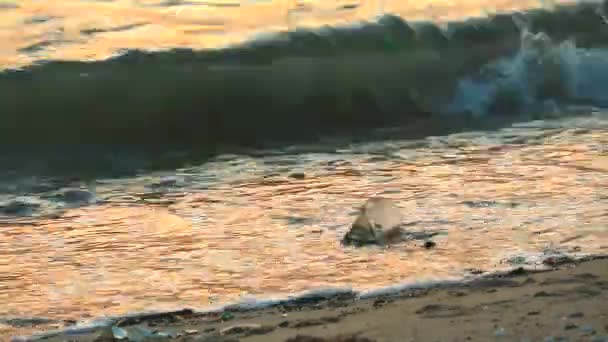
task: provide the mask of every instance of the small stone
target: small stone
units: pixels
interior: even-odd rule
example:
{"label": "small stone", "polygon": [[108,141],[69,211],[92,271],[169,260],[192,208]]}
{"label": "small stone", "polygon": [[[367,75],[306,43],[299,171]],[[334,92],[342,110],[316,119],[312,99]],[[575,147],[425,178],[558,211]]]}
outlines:
{"label": "small stone", "polygon": [[55,198],[58,200],[64,205],[68,207],[77,207],[96,203],[97,201],[95,194],[87,190],[81,189],[71,189],[62,192]]}
{"label": "small stone", "polygon": [[436,244],[434,241],[428,240],[429,241],[425,241],[424,246],[424,248],[429,249],[433,248],[437,245]]}
{"label": "small stone", "polygon": [[384,299],[378,299],[373,302],[373,306],[374,308],[378,308],[384,306],[386,304],[386,300]]}
{"label": "small stone", "polygon": [[572,318],[580,318],[584,317],[584,313],[580,312],[576,312],[571,314],[567,317]]}
{"label": "small stone", "polygon": [[278,326],[282,328],[288,327],[290,324],[290,322],[288,321],[283,321],[279,323]]}
{"label": "small stone", "polygon": [[198,333],[198,330],[196,329],[188,329],[184,330],[184,332],[185,334],[190,335]]}
{"label": "small stone", "polygon": [[549,266],[558,266],[567,263],[571,263],[575,260],[574,259],[568,256],[564,255],[561,255],[557,256],[551,256],[543,260],[542,263]]}
{"label": "small stone", "polygon": [[71,189],[73,190],[68,190],[63,193],[62,196],[64,201],[72,203],[75,202],[89,202],[93,201],[95,196],[90,192],[86,190],[76,189]]}
{"label": "small stone", "polygon": [[289,177],[292,178],[300,180],[305,179],[306,175],[304,173],[300,172],[297,172],[289,174]]}
{"label": "small stone", "polygon": [[564,330],[570,330],[578,328],[579,327],[575,324],[569,323],[564,326]]}
{"label": "small stone", "polygon": [[67,319],[63,321],[66,326],[72,326],[77,324],[77,320]]}

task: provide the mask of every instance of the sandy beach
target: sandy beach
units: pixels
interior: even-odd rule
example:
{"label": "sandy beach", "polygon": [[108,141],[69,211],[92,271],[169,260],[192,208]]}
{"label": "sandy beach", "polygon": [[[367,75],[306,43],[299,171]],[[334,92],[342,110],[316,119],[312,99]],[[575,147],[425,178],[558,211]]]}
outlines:
{"label": "sandy beach", "polygon": [[413,288],[396,293],[379,295],[358,299],[347,293],[324,297],[310,297],[261,309],[239,309],[202,313],[185,310],[178,312],[120,319],[114,322],[113,329],[106,327],[47,336],[35,340],[54,341],[146,341],[150,340],[193,341],[282,341],[493,341],[608,341],[608,258],[556,265],[552,271],[531,272],[520,269],[508,274],[485,276],[469,282],[428,288]]}

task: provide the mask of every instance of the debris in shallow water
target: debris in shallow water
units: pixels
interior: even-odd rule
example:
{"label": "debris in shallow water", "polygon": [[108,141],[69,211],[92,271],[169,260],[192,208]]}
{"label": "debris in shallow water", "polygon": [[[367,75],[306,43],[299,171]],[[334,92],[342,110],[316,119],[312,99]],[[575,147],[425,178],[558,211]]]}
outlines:
{"label": "debris in shallow water", "polygon": [[367,200],[361,208],[358,216],[348,232],[344,237],[342,241],[346,244],[364,245],[369,244],[383,244],[393,242],[397,242],[401,237],[402,214],[395,204],[393,200],[381,197],[374,197]]}
{"label": "debris in shallow water", "polygon": [[382,197],[372,197],[366,201],[364,205],[359,209],[359,213],[347,234],[343,237],[342,242],[345,245],[353,245],[358,247],[374,244],[384,246],[406,241],[417,240],[428,240],[434,236],[441,234],[441,232],[435,231],[405,231],[403,227],[413,225],[411,224],[403,224],[401,211],[393,200]]}
{"label": "debris in shallow water", "polygon": [[224,312],[221,317],[221,320],[226,321],[236,318],[235,317],[231,312]]}
{"label": "debris in shallow water", "polygon": [[114,327],[116,326],[112,327],[112,333],[114,338],[120,340],[122,340],[128,338],[128,336],[127,331],[119,327]]}

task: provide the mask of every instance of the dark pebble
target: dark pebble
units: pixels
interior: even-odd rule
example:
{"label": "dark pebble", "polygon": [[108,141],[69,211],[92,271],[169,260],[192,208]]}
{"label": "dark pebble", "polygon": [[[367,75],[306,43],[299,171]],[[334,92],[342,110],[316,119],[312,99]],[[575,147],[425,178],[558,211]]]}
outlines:
{"label": "dark pebble", "polygon": [[63,193],[61,197],[62,200],[68,203],[90,203],[94,201],[95,197],[92,193],[86,190],[75,189],[73,190],[68,190]]}
{"label": "dark pebble", "polygon": [[515,276],[526,275],[528,273],[523,267],[519,267],[509,272],[508,275]]}
{"label": "dark pebble", "polygon": [[437,244],[433,241],[429,241],[431,240],[424,242],[424,248],[429,249],[434,248],[436,245]]}
{"label": "dark pebble", "polygon": [[11,216],[28,216],[32,215],[35,210],[39,209],[40,205],[36,203],[31,203],[19,200],[15,200],[0,208],[0,213]]}
{"label": "dark pebble", "polygon": [[278,326],[282,328],[288,327],[290,324],[290,322],[288,321],[284,321],[278,324]]}
{"label": "dark pebble", "polygon": [[578,328],[579,327],[575,324],[570,323],[570,324],[565,325],[564,330],[570,330]]}
{"label": "dark pebble", "polygon": [[378,299],[373,302],[373,307],[377,308],[380,307],[384,306],[386,304],[386,300],[382,299]]}
{"label": "dark pebble", "polygon": [[161,179],[157,182],[151,184],[150,186],[153,188],[173,187],[177,185],[179,181],[180,180],[176,177],[172,176],[169,176],[165,177],[161,177]]}
{"label": "dark pebble", "polygon": [[72,326],[77,324],[77,321],[76,320],[68,319],[69,320],[64,320],[64,324],[67,326]]}
{"label": "dark pebble", "polygon": [[567,263],[571,263],[575,260],[568,256],[552,256],[543,260],[543,264],[550,266],[556,266],[561,265]]}
{"label": "dark pebble", "polygon": [[305,177],[306,177],[304,173],[303,173],[295,172],[297,173],[293,173],[289,174],[290,179],[291,178],[298,179],[298,180],[305,179]]}
{"label": "dark pebble", "polygon": [[580,318],[584,317],[584,313],[580,312],[576,312],[571,314],[567,317],[572,318]]}
{"label": "dark pebble", "polygon": [[468,268],[470,269],[465,269],[465,271],[469,273],[474,275],[478,275],[484,273],[484,271],[480,269]]}

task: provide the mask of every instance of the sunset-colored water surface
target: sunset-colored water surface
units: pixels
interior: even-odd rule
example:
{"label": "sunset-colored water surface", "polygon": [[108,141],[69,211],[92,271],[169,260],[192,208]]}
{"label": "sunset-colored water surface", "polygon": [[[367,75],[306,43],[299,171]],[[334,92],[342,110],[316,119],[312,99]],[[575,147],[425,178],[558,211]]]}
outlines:
{"label": "sunset-colored water surface", "polygon": [[[529,127],[506,129],[497,133],[473,133],[411,141],[358,144],[341,150],[299,154],[282,154],[272,157],[220,156],[209,163],[160,174],[146,174],[122,180],[98,179],[97,192],[107,203],[67,211],[60,218],[27,220],[0,230],[0,299],[3,303],[1,315],[77,318],[184,307],[200,307],[239,300],[244,296],[268,297],[322,287],[352,286],[356,289],[368,289],[402,282],[460,278],[470,269],[490,271],[510,267],[502,261],[518,253],[538,253],[549,247],[583,253],[606,253],[608,246],[608,219],[605,202],[608,197],[608,120],[590,118],[567,121],[560,127]],[[412,230],[445,230],[435,249],[426,250],[417,243],[405,243],[386,250],[371,247],[362,249],[345,248],[338,243],[353,219],[354,208],[376,193],[397,200]],[[162,177],[178,177],[172,188],[151,191],[148,186]],[[298,180],[287,176],[300,171],[307,176]]]}
{"label": "sunset-colored water surface", "polygon": [[[79,60],[104,59],[126,49],[144,49],[148,50],[184,47],[199,49],[220,47],[242,42],[260,33],[282,31],[299,27],[315,27],[325,25],[344,25],[366,20],[372,20],[379,15],[387,13],[399,15],[410,20],[431,20],[443,22],[471,17],[481,17],[493,13],[520,10],[542,6],[539,0],[499,0],[491,2],[477,0],[441,1],[351,0],[319,1],[315,0],[241,1],[220,0],[214,1],[191,0],[187,1],[133,0],[97,1],[73,0],[6,0],[0,4],[0,66],[7,67],[21,66],[40,60],[58,59]],[[572,1],[560,0],[552,3],[568,3]]]}
{"label": "sunset-colored water surface", "polygon": [[[24,194],[39,202],[39,216],[0,218],[0,338],[32,331],[2,323],[5,317],[41,317],[76,320],[141,311],[188,307],[200,308],[250,297],[282,296],[322,287],[350,286],[361,291],[398,283],[431,280],[459,279],[475,270],[492,271],[512,267],[503,261],[516,255],[530,256],[548,249],[587,254],[608,253],[608,119],[606,112],[588,107],[576,118],[554,118],[491,130],[407,140],[408,136],[375,142],[341,143],[331,139],[312,146],[283,148],[253,153],[221,154],[208,161],[179,166],[163,171],[141,171],[124,178],[99,176],[89,182],[100,202],[68,209],[53,199],[56,191],[81,186],[73,183],[36,193],[18,190],[35,185],[42,189],[54,179],[18,175],[10,170],[0,170],[0,201],[3,205]],[[213,48],[241,42],[259,33],[314,26],[349,24],[389,12],[411,20],[428,19],[440,22],[540,6],[539,1],[430,1],[223,1],[141,1],[0,0],[0,67],[8,68],[50,59],[101,60],[126,49]],[[423,249],[419,242],[402,243],[390,248],[345,248],[339,242],[354,218],[355,209],[373,194],[396,199],[411,230],[443,230],[434,249]],[[578,53],[601,66],[603,59],[566,45],[563,55],[580,62]],[[599,83],[578,82],[583,93]],[[474,84],[462,92],[477,95]]]}

